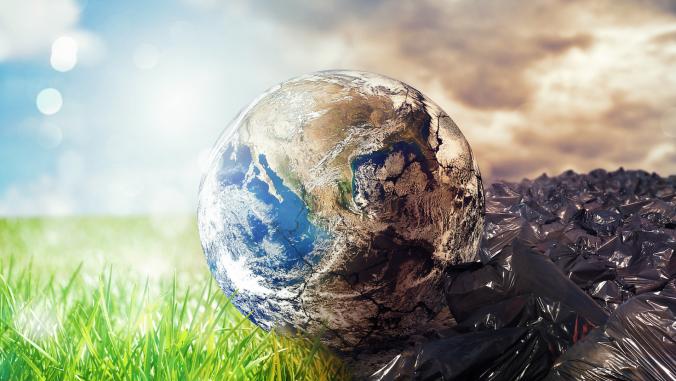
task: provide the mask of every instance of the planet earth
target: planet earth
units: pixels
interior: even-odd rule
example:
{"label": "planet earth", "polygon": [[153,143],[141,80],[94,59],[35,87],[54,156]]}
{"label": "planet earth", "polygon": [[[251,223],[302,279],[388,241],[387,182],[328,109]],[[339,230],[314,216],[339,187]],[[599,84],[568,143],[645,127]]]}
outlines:
{"label": "planet earth", "polygon": [[470,146],[454,121],[428,98],[409,85],[381,75],[351,71],[324,71],[295,78],[270,89],[245,108],[224,131],[213,149],[199,191],[198,221],[201,240],[210,270],[225,293],[234,295],[233,304],[263,329],[285,329],[315,335],[338,353],[353,353],[444,328],[453,322],[444,301],[444,271],[449,265],[476,260],[483,224],[484,197],[480,173]]}

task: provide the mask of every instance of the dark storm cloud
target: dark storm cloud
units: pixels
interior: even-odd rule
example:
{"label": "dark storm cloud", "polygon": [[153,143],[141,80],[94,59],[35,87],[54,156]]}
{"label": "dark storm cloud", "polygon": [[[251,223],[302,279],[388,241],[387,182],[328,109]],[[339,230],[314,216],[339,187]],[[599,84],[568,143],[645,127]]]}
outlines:
{"label": "dark storm cloud", "polygon": [[666,44],[669,45],[676,44],[676,31],[669,31],[671,32],[667,32],[660,34],[654,38],[653,38],[652,42],[655,44],[660,45]]}
{"label": "dark storm cloud", "polygon": [[[499,160],[488,160],[489,168],[484,168],[489,170],[491,175],[490,178],[494,180],[497,179],[502,179],[519,180],[526,177],[528,173],[531,177],[543,172],[542,169],[542,163],[533,160],[532,153],[522,152],[513,153],[507,157],[501,156]],[[497,146],[492,146],[490,152],[499,152],[505,147]],[[486,186],[492,182],[490,181],[486,181]]]}
{"label": "dark storm cloud", "polygon": [[[526,77],[527,69],[546,58],[559,55],[573,48],[586,48],[594,41],[590,35],[567,30],[557,34],[566,12],[562,11],[560,15],[548,16],[549,26],[539,25],[543,15],[537,6],[521,2],[496,1],[484,2],[458,2],[445,8],[427,11],[422,14],[411,13],[403,17],[403,24],[412,23],[423,26],[415,30],[396,28],[391,32],[400,42],[401,59],[411,60],[416,65],[431,73],[444,73],[440,78],[444,86],[455,98],[471,107],[485,109],[518,108],[528,102],[532,94],[532,81]],[[390,25],[384,25],[386,31]],[[392,12],[392,17],[399,12]]]}
{"label": "dark storm cloud", "polygon": [[[591,44],[593,38],[587,34],[567,37],[551,36],[547,37],[527,39],[520,43],[519,50],[507,45],[503,47],[495,46],[489,51],[480,51],[489,44],[485,41],[474,41],[474,49],[470,62],[475,63],[480,63],[456,77],[451,76],[444,78],[444,84],[450,89],[454,88],[454,94],[459,100],[472,107],[485,109],[516,108],[523,106],[530,98],[532,94],[532,81],[525,77],[526,70],[535,63],[550,56],[555,56],[573,48],[585,48]],[[442,61],[436,65],[436,70],[442,70],[446,63]],[[468,57],[463,53],[464,57],[458,56],[455,60],[462,61]]]}
{"label": "dark storm cloud", "polygon": [[355,45],[367,45],[375,57],[363,57],[365,61],[375,61],[380,56],[396,65],[405,61],[408,66],[415,66],[420,75],[440,77],[445,87],[459,100],[472,107],[487,109],[521,107],[528,101],[532,93],[532,82],[524,75],[531,66],[544,59],[562,54],[573,48],[587,49],[593,42],[593,36],[564,26],[570,15],[569,6],[560,5],[558,1],[535,2],[507,1],[502,0],[441,2],[422,1],[410,2],[374,1],[280,2],[260,0],[248,4],[251,10],[271,17],[297,30],[344,35]]}
{"label": "dark storm cloud", "polygon": [[676,14],[676,1],[672,0],[643,0],[636,3],[644,4],[648,6],[656,8],[658,10],[670,13]]}
{"label": "dark storm cloud", "polygon": [[381,0],[364,1],[356,0],[344,0],[314,1],[292,0],[281,1],[271,0],[251,0],[245,2],[247,7],[253,12],[302,29],[311,29],[319,31],[330,31],[341,26],[347,21],[353,19],[359,19],[368,20],[379,7],[387,1]]}
{"label": "dark storm cloud", "polygon": [[[427,71],[445,73],[440,79],[445,87],[455,98],[471,107],[482,109],[512,109],[521,107],[529,101],[533,90],[532,81],[525,76],[528,68],[539,61],[548,57],[558,55],[572,48],[585,48],[591,44],[592,39],[589,35],[531,37],[523,38],[518,42],[506,42],[515,40],[507,36],[504,42],[495,37],[506,33],[497,29],[486,32],[458,30],[437,38],[431,35],[419,42],[412,36],[405,37],[408,41],[402,44],[402,55],[410,57]],[[465,38],[466,34],[474,37]]]}
{"label": "dark storm cloud", "polygon": [[358,62],[369,68],[384,68],[393,73],[403,71],[414,72],[417,76],[438,78],[452,97],[468,106],[480,109],[513,109],[526,106],[532,97],[537,79],[529,77],[529,70],[542,61],[560,56],[573,49],[588,49],[594,45],[593,22],[603,18],[622,21],[625,14],[626,23],[639,24],[656,11],[672,9],[674,2],[653,0],[634,3],[627,1],[579,1],[545,0],[526,2],[518,0],[441,1],[401,1],[363,0],[308,2],[296,0],[281,2],[269,0],[245,2],[252,12],[265,15],[301,33],[307,33],[343,36],[353,46],[372,53],[360,57]]}
{"label": "dark storm cloud", "polygon": [[[605,112],[582,115],[558,116],[554,119],[543,117],[539,121],[540,125],[527,124],[513,129],[512,140],[509,145],[512,149],[506,152],[503,146],[483,146],[478,156],[482,158],[493,179],[501,178],[516,179],[526,176],[533,176],[546,172],[553,174],[559,173],[569,168],[580,170],[589,170],[595,168],[603,168],[614,169],[620,166],[657,171],[664,175],[670,175],[664,169],[669,168],[676,154],[674,150],[661,153],[660,147],[667,148],[674,143],[663,134],[659,126],[664,114],[651,106],[638,102],[630,102],[616,96],[615,100]],[[646,161],[656,161],[656,168],[644,168]],[[662,156],[651,158],[656,152]]]}
{"label": "dark storm cloud", "polygon": [[618,129],[631,130],[638,128],[641,126],[652,125],[665,117],[665,112],[659,108],[645,101],[628,100],[626,94],[617,94],[612,97],[613,101],[612,105],[606,111],[601,114],[600,119],[601,123]]}
{"label": "dark storm cloud", "polygon": [[345,57],[339,61],[342,67],[375,71],[401,79],[427,92],[434,89],[443,106],[459,123],[469,138],[482,169],[490,179],[523,177],[573,168],[585,171],[597,167],[642,167],[668,174],[676,170],[673,158],[675,151],[671,130],[676,121],[676,79],[671,73],[676,54],[676,1],[629,1],[619,0],[583,1],[545,0],[526,2],[518,0],[398,1],[334,1],[316,2],[257,0],[241,4],[254,15],[262,15],[280,26],[295,49],[295,56],[312,55],[337,40],[344,44]]}
{"label": "dark storm cloud", "polygon": [[441,78],[449,92],[472,107],[485,108],[515,108],[527,102],[533,91],[533,79],[526,78],[528,70],[543,60],[557,57],[573,49],[588,49],[594,45],[594,24],[603,19],[612,20],[621,25],[636,26],[656,16],[669,17],[676,7],[676,0],[647,0],[639,1],[619,0],[609,1],[541,0],[529,2],[518,0],[437,1],[333,0],[314,2],[295,0],[281,2],[272,0],[254,0],[241,3],[254,15],[267,17],[301,33],[300,37],[309,35],[342,36],[356,47],[368,47],[374,55],[361,57],[366,62],[382,59],[392,65],[415,66],[420,75]]}

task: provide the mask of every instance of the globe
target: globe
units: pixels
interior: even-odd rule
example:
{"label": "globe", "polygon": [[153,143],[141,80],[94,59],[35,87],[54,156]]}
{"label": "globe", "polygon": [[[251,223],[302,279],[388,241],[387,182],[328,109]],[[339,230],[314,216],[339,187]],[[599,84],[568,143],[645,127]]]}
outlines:
{"label": "globe", "polygon": [[479,169],[466,139],[451,118],[428,98],[407,84],[381,75],[350,71],[325,71],[294,78],[270,89],[245,108],[224,131],[213,149],[200,187],[198,213],[199,234],[210,270],[224,292],[233,295],[232,303],[261,328],[286,330],[319,336],[320,340],[339,353],[352,353],[371,346],[379,346],[446,327],[452,320],[444,301],[444,272],[449,265],[476,260],[483,223],[484,197]]}

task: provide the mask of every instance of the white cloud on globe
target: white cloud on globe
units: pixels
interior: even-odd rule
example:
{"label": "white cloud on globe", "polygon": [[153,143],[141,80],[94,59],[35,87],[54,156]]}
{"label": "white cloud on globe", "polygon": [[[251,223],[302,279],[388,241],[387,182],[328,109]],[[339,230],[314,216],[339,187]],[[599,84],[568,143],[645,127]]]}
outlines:
{"label": "white cloud on globe", "polygon": [[45,88],[39,92],[36,98],[36,105],[38,109],[42,114],[47,115],[52,115],[58,112],[62,108],[63,102],[62,96],[60,92],[53,88]]}

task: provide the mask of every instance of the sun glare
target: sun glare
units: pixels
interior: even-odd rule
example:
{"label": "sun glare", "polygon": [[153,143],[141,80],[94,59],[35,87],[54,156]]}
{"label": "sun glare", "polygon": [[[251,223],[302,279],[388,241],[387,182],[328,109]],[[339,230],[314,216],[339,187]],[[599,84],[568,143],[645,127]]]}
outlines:
{"label": "sun glare", "polygon": [[56,39],[52,44],[50,62],[53,69],[60,72],[66,72],[71,70],[76,66],[78,58],[77,56],[78,52],[78,43],[72,38],[67,36],[63,36]]}
{"label": "sun glare", "polygon": [[61,108],[63,104],[63,100],[60,92],[53,88],[46,88],[39,92],[36,99],[36,105],[38,109],[42,114],[47,115],[52,115],[58,112]]}

